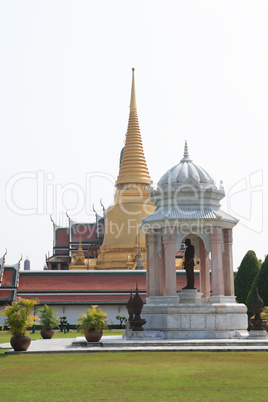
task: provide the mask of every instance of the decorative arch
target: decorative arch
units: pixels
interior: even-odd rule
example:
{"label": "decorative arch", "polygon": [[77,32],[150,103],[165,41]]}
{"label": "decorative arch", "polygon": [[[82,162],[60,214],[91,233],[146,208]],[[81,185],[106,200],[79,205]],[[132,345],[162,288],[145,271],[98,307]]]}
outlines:
{"label": "decorative arch", "polygon": [[176,235],[176,249],[179,249],[181,244],[182,240],[189,235],[195,235],[199,237],[203,240],[205,248],[207,252],[211,252],[210,235],[208,234],[202,233],[204,234],[196,233],[191,233],[191,231],[185,233],[177,232]]}

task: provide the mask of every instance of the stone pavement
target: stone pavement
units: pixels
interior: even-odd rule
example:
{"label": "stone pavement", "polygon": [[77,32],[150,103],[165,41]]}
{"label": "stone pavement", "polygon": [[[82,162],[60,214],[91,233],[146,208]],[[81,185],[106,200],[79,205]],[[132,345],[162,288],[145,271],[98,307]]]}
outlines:
{"label": "stone pavement", "polygon": [[[49,340],[41,339],[32,341],[29,349],[25,352],[16,352],[12,349],[8,350],[6,354],[27,353],[66,353],[118,352],[153,351],[157,352],[164,351],[268,351],[268,339],[226,339],[192,340],[126,340],[119,336],[104,336],[99,343],[87,343],[84,337],[78,337],[74,339],[68,338],[62,339],[53,339]],[[0,344],[0,348],[10,348],[10,343]]]}

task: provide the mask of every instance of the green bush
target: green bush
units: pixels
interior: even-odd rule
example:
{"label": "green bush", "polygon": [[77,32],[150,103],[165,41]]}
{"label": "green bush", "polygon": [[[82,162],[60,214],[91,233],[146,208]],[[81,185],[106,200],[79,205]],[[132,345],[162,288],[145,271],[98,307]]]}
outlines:
{"label": "green bush", "polygon": [[95,330],[106,329],[108,328],[107,323],[109,321],[107,314],[101,310],[102,309],[97,306],[91,306],[93,307],[89,308],[87,312],[80,315],[77,321],[78,321],[78,331],[82,332],[90,330]]}
{"label": "green bush", "polygon": [[238,271],[235,277],[234,283],[235,289],[235,293],[237,300],[237,302],[246,304],[248,294],[255,279],[259,272],[260,268],[260,264],[258,260],[254,251],[249,250],[244,257],[238,269]]}
{"label": "green bush", "polygon": [[41,325],[43,329],[51,329],[58,328],[60,321],[58,317],[56,317],[54,308],[50,307],[45,304],[42,308],[39,309],[41,321]]}
{"label": "green bush", "polygon": [[28,328],[35,324],[38,319],[39,322],[39,318],[34,315],[34,306],[39,303],[34,299],[25,299],[19,298],[13,301],[11,305],[6,306],[4,310],[0,314],[4,315],[6,316],[5,323],[7,325],[12,336],[19,337],[25,336]]}
{"label": "green bush", "polygon": [[252,313],[251,301],[252,301],[253,296],[256,285],[258,289],[258,292],[264,303],[264,306],[268,306],[268,254],[265,258],[264,262],[262,264],[257,276],[256,277],[250,289],[246,300],[246,304],[248,308],[248,310]]}
{"label": "green bush", "polygon": [[261,314],[261,318],[265,319],[267,322],[268,324],[268,307],[264,307],[263,312]]}

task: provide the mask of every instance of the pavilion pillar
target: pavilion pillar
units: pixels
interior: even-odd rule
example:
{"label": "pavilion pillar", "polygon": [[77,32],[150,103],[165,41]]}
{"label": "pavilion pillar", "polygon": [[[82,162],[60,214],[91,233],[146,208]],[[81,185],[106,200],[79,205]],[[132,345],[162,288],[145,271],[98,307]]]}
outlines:
{"label": "pavilion pillar", "polygon": [[212,227],[211,232],[211,264],[212,286],[212,296],[224,296],[223,273],[222,242],[222,229],[219,227]]}
{"label": "pavilion pillar", "polygon": [[157,236],[155,232],[151,231],[147,236],[148,252],[147,269],[146,273],[147,281],[146,279],[147,285],[147,297],[154,296],[155,296],[155,264],[157,264]]}
{"label": "pavilion pillar", "polygon": [[159,254],[158,252],[158,264],[159,282],[159,295],[162,296],[166,296],[166,284],[165,265],[165,249],[163,244],[161,240],[161,250]]}
{"label": "pavilion pillar", "polygon": [[223,259],[223,267],[224,289],[224,295],[227,296],[234,296],[234,284],[233,263],[232,246],[233,242],[232,233],[232,229],[223,229],[224,248]]}
{"label": "pavilion pillar", "polygon": [[149,273],[150,275],[149,268],[149,249],[148,238],[148,234],[145,234],[145,239],[146,255],[146,285],[146,289],[147,297],[149,297],[149,285],[148,287],[149,279]]}
{"label": "pavilion pillar", "polygon": [[57,270],[61,270],[61,264],[59,263],[57,263]]}
{"label": "pavilion pillar", "polygon": [[165,280],[166,296],[177,296],[176,281],[176,272],[175,253],[176,233],[174,233],[174,228],[166,227],[163,231],[164,258],[165,266]]}
{"label": "pavilion pillar", "polygon": [[155,231],[151,231],[147,236],[147,244],[148,250],[147,254],[148,258],[147,265],[147,273],[146,271],[147,279],[147,297],[154,296],[163,296],[166,294],[165,285],[166,280],[165,273],[164,248],[161,242],[161,250],[157,250],[158,238],[160,233]]}
{"label": "pavilion pillar", "polygon": [[202,239],[200,239],[200,288],[200,292],[203,293],[202,297],[205,298],[209,298],[210,296],[210,284],[209,263],[209,254],[206,250]]}

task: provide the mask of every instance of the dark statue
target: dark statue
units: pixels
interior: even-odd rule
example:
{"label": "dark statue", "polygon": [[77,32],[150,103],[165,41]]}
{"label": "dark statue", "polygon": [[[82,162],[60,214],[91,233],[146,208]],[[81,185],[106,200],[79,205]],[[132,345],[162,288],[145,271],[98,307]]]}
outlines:
{"label": "dark statue", "polygon": [[184,261],[183,265],[186,272],[187,282],[187,286],[182,289],[195,289],[194,286],[194,265],[195,265],[194,261],[195,255],[195,251],[194,247],[191,243],[191,239],[187,239],[186,238],[185,243],[186,248],[184,256]]}
{"label": "dark statue", "polygon": [[136,293],[134,297],[132,299],[132,290],[131,293],[130,298],[126,305],[129,315],[128,322],[131,330],[134,331],[144,331],[143,327],[142,327],[146,322],[146,320],[141,318],[140,316],[142,308],[144,303],[140,296],[138,292],[138,287],[136,284]]}
{"label": "dark statue", "polygon": [[266,320],[261,318],[261,313],[263,309],[264,303],[258,292],[258,289],[256,285],[254,294],[251,303],[252,309],[254,314],[254,318],[251,319],[250,322],[253,327],[252,330],[258,331],[265,330],[264,326],[265,324],[266,326],[267,322]]}

